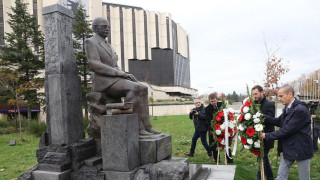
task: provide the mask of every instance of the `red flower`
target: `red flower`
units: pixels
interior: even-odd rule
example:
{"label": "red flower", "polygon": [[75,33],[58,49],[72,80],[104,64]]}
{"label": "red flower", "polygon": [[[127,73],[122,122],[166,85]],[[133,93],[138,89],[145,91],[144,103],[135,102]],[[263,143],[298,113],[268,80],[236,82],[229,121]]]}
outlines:
{"label": "red flower", "polygon": [[216,116],[215,119],[216,121],[220,122],[221,121],[221,117],[220,116]]}
{"label": "red flower", "polygon": [[228,131],[231,137],[232,133],[233,135],[233,131],[230,127]]}
{"label": "red flower", "polygon": [[221,144],[219,144],[218,147],[221,148],[224,146]]}
{"label": "red flower", "polygon": [[250,106],[252,103],[252,99],[248,100],[250,101],[246,101],[244,106],[246,106],[250,107]]}
{"label": "red flower", "polygon": [[243,145],[247,144],[247,140],[243,137],[241,135],[241,142]]}
{"label": "red flower", "polygon": [[250,104],[247,100],[244,105],[245,106],[250,107]]}
{"label": "red flower", "polygon": [[244,114],[241,114],[238,120],[239,120],[240,123],[243,119],[244,117]]}
{"label": "red flower", "polygon": [[218,124],[216,124],[214,128],[216,129],[214,130],[219,130],[220,129],[220,125]]}
{"label": "red flower", "polygon": [[229,119],[233,121],[234,120],[234,116],[232,115],[230,115]]}
{"label": "red flower", "polygon": [[260,151],[256,150],[257,149],[252,149],[253,150],[251,152],[255,155],[260,155]]}
{"label": "red flower", "polygon": [[219,136],[217,139],[218,142],[221,142],[222,140],[221,136],[220,138]]}
{"label": "red flower", "polygon": [[218,114],[218,116],[223,117],[224,116],[224,112],[223,111],[219,111]]}
{"label": "red flower", "polygon": [[255,132],[254,128],[250,127],[246,129],[246,134],[251,137],[255,134]]}

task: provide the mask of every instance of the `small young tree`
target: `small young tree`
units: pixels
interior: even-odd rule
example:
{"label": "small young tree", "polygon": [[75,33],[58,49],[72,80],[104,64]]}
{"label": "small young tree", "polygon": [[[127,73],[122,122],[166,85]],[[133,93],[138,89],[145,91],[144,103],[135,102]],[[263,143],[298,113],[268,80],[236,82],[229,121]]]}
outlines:
{"label": "small young tree", "polygon": [[284,60],[275,56],[276,52],[280,49],[281,46],[272,51],[269,50],[267,44],[266,39],[265,41],[265,46],[267,53],[266,68],[264,84],[266,96],[271,95],[269,94],[274,95],[276,96],[275,101],[275,112],[277,112],[277,91],[279,87],[279,83],[281,76],[288,72],[289,70],[289,68],[284,65],[282,61]]}
{"label": "small young tree", "polygon": [[81,82],[82,86],[82,98],[83,104],[85,111],[85,119],[88,119],[88,106],[86,96],[86,94],[90,92],[90,88],[88,86],[88,82],[90,81],[88,63],[85,52],[85,48],[84,43],[85,43],[85,39],[92,37],[93,33],[92,29],[90,27],[90,22],[86,20],[88,16],[86,14],[86,10],[85,10],[83,5],[79,5],[77,12],[74,18],[75,20],[73,27],[74,43],[73,43],[75,51],[76,60],[78,67],[79,71],[78,73],[82,80]]}
{"label": "small young tree", "polygon": [[267,43],[265,35],[264,37],[264,42],[267,54],[266,59],[266,68],[264,84],[266,95],[271,94],[276,94],[281,76],[290,70],[289,69],[289,68],[284,65],[282,61],[284,60],[281,58],[276,57],[275,54],[280,50],[281,46],[281,45],[277,47],[274,49],[269,49]]}
{"label": "small young tree", "polygon": [[15,85],[17,87],[16,91],[20,94],[23,99],[24,103],[28,106],[28,119],[31,119],[31,114],[30,105],[39,105],[41,98],[42,93],[38,93],[37,89],[38,90],[43,87],[44,82],[43,78],[36,77],[42,72],[39,71],[44,69],[44,50],[43,35],[39,29],[39,25],[37,24],[37,20],[31,15],[27,11],[27,4],[17,1],[15,2],[15,7],[11,7],[12,13],[8,13],[9,19],[8,23],[12,30],[12,33],[6,33],[4,38],[5,40],[5,45],[1,47],[2,53],[0,56],[1,62],[1,67],[4,72],[8,72],[15,73],[17,78]]}
{"label": "small young tree", "polygon": [[20,136],[20,140],[23,140],[22,130],[21,125],[20,106],[23,102],[21,94],[18,92],[21,92],[21,89],[19,87],[17,81],[18,83],[17,71],[13,70],[14,71],[7,69],[0,67],[0,85],[1,85],[6,88],[6,92],[7,92],[6,96],[4,98],[8,104],[13,105],[15,106],[15,110],[19,111],[18,112],[19,130]]}

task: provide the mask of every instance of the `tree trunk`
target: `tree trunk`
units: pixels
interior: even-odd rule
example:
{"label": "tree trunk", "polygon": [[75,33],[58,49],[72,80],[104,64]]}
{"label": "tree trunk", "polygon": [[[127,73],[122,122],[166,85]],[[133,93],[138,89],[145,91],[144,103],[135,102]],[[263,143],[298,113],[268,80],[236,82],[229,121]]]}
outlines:
{"label": "tree trunk", "polygon": [[20,140],[23,141],[22,131],[21,122],[21,118],[19,104],[18,99],[16,94],[16,104],[18,112],[18,116],[19,126]]}
{"label": "tree trunk", "polygon": [[27,119],[30,120],[31,120],[31,108],[29,104],[27,107]]}

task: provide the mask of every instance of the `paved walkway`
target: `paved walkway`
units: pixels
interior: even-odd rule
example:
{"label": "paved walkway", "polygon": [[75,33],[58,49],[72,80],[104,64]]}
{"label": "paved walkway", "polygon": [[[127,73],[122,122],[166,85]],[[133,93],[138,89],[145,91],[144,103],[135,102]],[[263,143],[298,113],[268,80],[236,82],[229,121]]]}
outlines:
{"label": "paved walkway", "polygon": [[236,167],[236,165],[218,165],[220,166],[214,165],[209,165],[203,164],[202,167],[210,168],[211,170],[211,172],[207,179],[208,180],[233,180],[235,175]]}

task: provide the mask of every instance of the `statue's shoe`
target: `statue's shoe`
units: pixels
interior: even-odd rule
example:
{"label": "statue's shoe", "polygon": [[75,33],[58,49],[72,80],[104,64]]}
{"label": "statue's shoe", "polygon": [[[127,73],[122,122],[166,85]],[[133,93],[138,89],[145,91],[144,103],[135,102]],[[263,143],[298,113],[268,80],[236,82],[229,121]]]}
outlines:
{"label": "statue's shoe", "polygon": [[161,134],[161,132],[156,130],[152,128],[148,129],[145,130],[148,131],[150,133],[157,134]]}
{"label": "statue's shoe", "polygon": [[141,130],[140,132],[139,130],[139,135],[145,136],[149,135],[153,135],[153,133],[151,133],[145,130]]}

